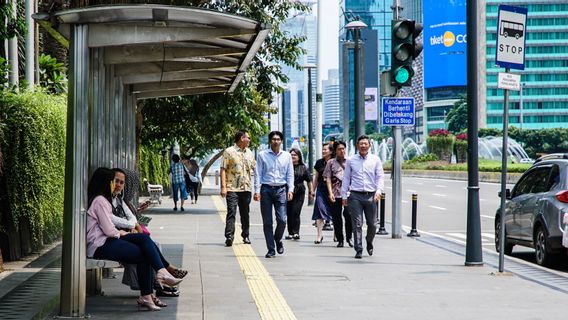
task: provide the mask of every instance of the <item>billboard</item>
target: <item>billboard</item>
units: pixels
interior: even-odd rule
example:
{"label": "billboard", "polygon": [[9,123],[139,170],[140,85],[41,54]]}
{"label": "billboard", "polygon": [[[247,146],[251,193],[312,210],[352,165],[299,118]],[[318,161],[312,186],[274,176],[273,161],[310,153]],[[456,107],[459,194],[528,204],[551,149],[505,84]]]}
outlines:
{"label": "billboard", "polygon": [[365,119],[366,121],[371,120],[377,120],[378,102],[378,88],[365,88],[364,96],[365,114]]}
{"label": "billboard", "polygon": [[466,27],[466,0],[450,0],[446,1],[434,0],[423,0],[424,15],[423,19],[424,75],[424,88],[431,88],[449,86],[464,86],[467,84],[466,63],[467,40]]}

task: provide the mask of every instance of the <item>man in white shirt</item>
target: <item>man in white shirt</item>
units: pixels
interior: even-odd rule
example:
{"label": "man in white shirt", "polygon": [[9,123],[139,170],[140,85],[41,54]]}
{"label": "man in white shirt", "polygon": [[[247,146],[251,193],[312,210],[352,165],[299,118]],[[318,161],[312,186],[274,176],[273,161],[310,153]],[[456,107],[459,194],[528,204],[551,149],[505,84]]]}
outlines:
{"label": "man in white shirt", "polygon": [[[263,229],[268,251],[265,258],[273,258],[275,255],[275,245],[278,253],[283,255],[284,249],[282,239],[285,230],[287,217],[287,201],[292,200],[294,188],[294,171],[291,156],[288,152],[281,150],[281,145],[284,138],[282,133],[278,131],[271,131],[269,135],[270,148],[259,153],[256,164],[254,201],[260,201],[263,224]],[[276,219],[277,223],[276,230],[273,230],[273,224],[272,207],[274,206]]]}
{"label": "man in white shirt", "polygon": [[362,241],[362,235],[363,213],[364,213],[367,226],[367,236],[366,234],[367,250],[370,257],[373,253],[373,242],[376,230],[377,212],[377,206],[384,188],[384,174],[382,164],[379,158],[375,155],[369,153],[370,145],[370,140],[368,136],[362,135],[357,140],[358,153],[346,161],[341,192],[344,206],[348,206],[352,221],[354,237],[354,248],[356,252],[355,259],[361,259],[363,250]]}

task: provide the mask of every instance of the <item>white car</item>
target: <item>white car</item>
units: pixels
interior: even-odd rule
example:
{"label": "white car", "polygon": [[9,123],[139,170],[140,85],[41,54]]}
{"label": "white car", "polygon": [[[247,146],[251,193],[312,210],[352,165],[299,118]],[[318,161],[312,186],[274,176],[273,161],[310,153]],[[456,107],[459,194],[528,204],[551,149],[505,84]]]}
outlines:
{"label": "white car", "polygon": [[522,158],[524,159],[520,159],[519,163],[524,164],[532,164],[536,161],[534,159],[528,158]]}

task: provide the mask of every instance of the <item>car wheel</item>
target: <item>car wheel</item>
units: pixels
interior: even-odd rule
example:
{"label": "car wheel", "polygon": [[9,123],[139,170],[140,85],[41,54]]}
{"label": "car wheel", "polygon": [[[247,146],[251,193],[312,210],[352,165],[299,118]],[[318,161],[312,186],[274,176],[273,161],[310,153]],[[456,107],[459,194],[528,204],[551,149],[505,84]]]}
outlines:
{"label": "car wheel", "polygon": [[[499,252],[500,248],[499,237],[501,226],[500,217],[498,216],[496,217],[495,228],[495,243],[496,251]],[[504,254],[509,255],[511,255],[513,250],[514,244],[510,244],[507,239],[507,234],[505,228],[504,247]]]}
{"label": "car wheel", "polygon": [[548,266],[552,263],[553,257],[548,249],[548,245],[547,236],[546,232],[542,226],[538,226],[536,231],[534,240],[535,254],[535,258],[538,265],[544,266]]}

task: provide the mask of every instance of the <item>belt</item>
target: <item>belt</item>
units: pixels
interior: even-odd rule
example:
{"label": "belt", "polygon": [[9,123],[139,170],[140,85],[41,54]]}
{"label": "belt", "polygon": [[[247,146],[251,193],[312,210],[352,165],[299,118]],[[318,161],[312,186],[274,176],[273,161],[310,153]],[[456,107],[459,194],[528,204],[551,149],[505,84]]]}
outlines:
{"label": "belt", "polygon": [[349,192],[362,195],[367,195],[365,196],[372,195],[373,195],[377,192],[375,191],[357,191],[353,190]]}
{"label": "belt", "polygon": [[288,184],[278,185],[273,185],[275,186],[267,184],[263,184],[260,186],[267,188],[275,189],[280,188],[286,187],[287,185]]}

